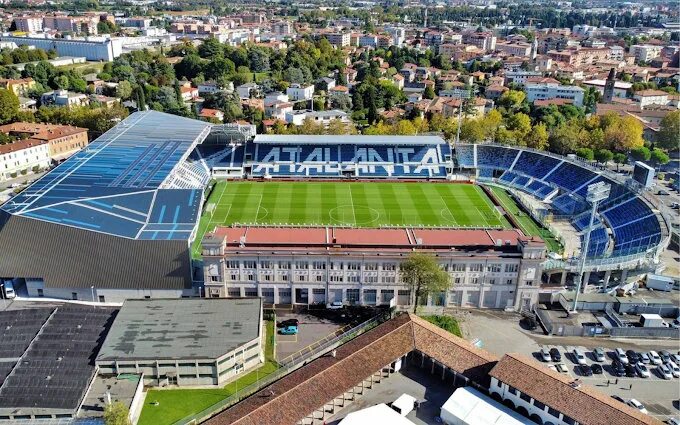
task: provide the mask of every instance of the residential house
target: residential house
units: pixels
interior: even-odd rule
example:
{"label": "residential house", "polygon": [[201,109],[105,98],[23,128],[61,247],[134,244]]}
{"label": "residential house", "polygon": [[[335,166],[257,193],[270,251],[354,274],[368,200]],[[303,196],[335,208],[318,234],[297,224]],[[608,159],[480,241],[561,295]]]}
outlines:
{"label": "residential house", "polygon": [[306,119],[310,119],[318,124],[322,124],[327,127],[331,121],[338,120],[344,123],[349,123],[350,121],[348,114],[346,112],[339,110],[318,111],[302,110],[292,111],[286,112],[285,117],[286,122],[297,126],[302,125]]}
{"label": "residential house", "polygon": [[42,105],[50,105],[67,107],[78,106],[83,106],[89,104],[89,100],[88,95],[81,93],[70,92],[66,90],[53,90],[55,91],[50,91],[43,94],[40,101]]}
{"label": "residential house", "polygon": [[668,93],[660,90],[647,89],[649,90],[638,91],[633,94],[633,98],[639,102],[641,108],[651,105],[664,105],[664,106],[668,104]]}
{"label": "residential house", "polygon": [[32,78],[28,77],[29,78],[13,79],[0,79],[0,88],[8,90],[12,92],[16,97],[22,96],[26,96],[31,89],[35,87],[35,82]]}
{"label": "residential house", "polygon": [[313,100],[314,90],[314,86],[312,85],[291,84],[287,89],[286,92],[287,95],[291,101],[309,100]]}

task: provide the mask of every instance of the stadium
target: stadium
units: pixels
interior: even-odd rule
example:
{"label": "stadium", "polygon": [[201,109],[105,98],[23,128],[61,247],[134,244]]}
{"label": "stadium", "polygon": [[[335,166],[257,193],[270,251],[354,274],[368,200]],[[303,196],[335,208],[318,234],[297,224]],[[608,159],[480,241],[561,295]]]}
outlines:
{"label": "stadium", "polygon": [[[316,286],[297,296],[297,276],[306,276],[293,260],[282,266],[292,277],[279,280],[278,266],[267,269],[268,260],[253,265],[246,261],[228,269],[229,255],[262,250],[290,255],[325,249],[329,269],[334,250],[374,258],[379,250],[404,253],[418,249],[460,254],[449,259],[453,278],[465,291],[427,300],[431,304],[490,307],[519,306],[521,287],[536,302],[542,274],[564,284],[577,271],[590,215],[586,194],[589,186],[602,181],[611,185],[611,195],[598,206],[583,269],[589,275],[620,273],[621,280],[629,270],[642,271],[653,268],[669,240],[668,221],[654,206],[654,200],[633,182],[570,158],[528,149],[490,144],[452,146],[438,136],[337,136],[255,135],[254,126],[212,124],[152,111],[135,113],[0,207],[0,243],[8,249],[0,260],[0,277],[25,281],[28,295],[113,302],[132,297],[257,295],[276,303],[305,303],[331,301],[330,272],[314,281],[327,287],[324,296]],[[342,301],[388,303],[390,296],[381,297],[362,286],[373,282],[373,269],[343,269]],[[323,229],[327,238],[315,246],[307,234],[276,234],[276,229]],[[404,240],[385,238],[378,247],[370,239],[389,233],[369,233],[376,230],[404,232]],[[456,262],[472,263],[476,257],[483,259],[481,270],[457,269]],[[328,236],[349,228],[344,246]],[[288,288],[273,297],[266,296],[274,289]],[[498,292],[485,301],[490,288]],[[506,263],[506,271],[494,270]],[[377,277],[382,281],[380,264]]]}

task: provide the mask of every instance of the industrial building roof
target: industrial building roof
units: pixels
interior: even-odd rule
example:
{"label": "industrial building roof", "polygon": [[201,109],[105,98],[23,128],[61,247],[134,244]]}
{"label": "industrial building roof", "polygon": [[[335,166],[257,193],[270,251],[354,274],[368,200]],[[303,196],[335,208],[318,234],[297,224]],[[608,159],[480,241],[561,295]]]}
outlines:
{"label": "industrial building roof", "polygon": [[382,135],[276,135],[264,134],[255,136],[254,143],[285,144],[291,144],[298,145],[305,144],[338,145],[356,144],[363,145],[379,145],[383,144],[390,145],[434,145],[447,144],[440,136],[404,136]]}
{"label": "industrial building roof", "polygon": [[175,188],[166,182],[175,169],[183,163],[195,146],[209,135],[211,124],[154,111],[134,113],[79,152],[52,170],[0,208],[11,214],[63,225],[134,239],[188,239],[196,224],[202,196],[202,189],[190,188]]}
{"label": "industrial building roof", "polygon": [[97,357],[97,361],[113,361],[163,359],[215,359],[260,336],[261,308],[260,298],[244,298],[242,299],[161,299],[127,300],[123,305]]}

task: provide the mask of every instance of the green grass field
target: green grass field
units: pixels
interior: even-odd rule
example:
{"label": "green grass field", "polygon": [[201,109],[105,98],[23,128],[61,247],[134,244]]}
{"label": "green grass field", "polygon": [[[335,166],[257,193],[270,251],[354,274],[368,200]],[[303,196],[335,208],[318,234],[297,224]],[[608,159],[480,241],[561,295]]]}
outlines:
{"label": "green grass field", "polygon": [[546,243],[549,250],[553,252],[562,252],[562,247],[559,241],[552,235],[550,231],[540,226],[532,217],[521,210],[516,203],[504,189],[493,186],[491,190],[507,213],[512,215],[517,221],[522,231],[527,235],[541,237]]}
{"label": "green grass field", "polygon": [[[204,234],[219,225],[246,224],[333,225],[344,225],[356,227],[407,226],[418,226],[510,228],[509,222],[499,214],[489,198],[479,186],[466,184],[424,183],[306,182],[218,182],[205,205],[199,226],[197,241],[201,240]],[[199,256],[199,242],[194,245],[194,256]]]}
{"label": "green grass field", "polygon": [[[138,425],[170,425],[186,417],[200,412],[232,395],[239,389],[244,388],[278,369],[278,365],[274,360],[274,339],[275,325],[273,321],[267,321],[266,330],[265,363],[255,371],[250,372],[221,388],[198,389],[156,390],[150,390],[146,396]],[[152,405],[156,401],[159,405]]]}

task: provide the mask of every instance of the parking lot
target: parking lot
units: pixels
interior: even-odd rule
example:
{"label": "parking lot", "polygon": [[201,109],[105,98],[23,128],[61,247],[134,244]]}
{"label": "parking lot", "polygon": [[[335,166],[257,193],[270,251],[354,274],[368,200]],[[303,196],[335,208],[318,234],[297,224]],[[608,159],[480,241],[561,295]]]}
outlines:
{"label": "parking lot", "polygon": [[[470,310],[462,312],[459,318],[465,339],[479,339],[483,348],[499,356],[512,352],[534,357],[541,347],[556,348],[562,353],[562,363],[567,365],[569,376],[578,378],[608,395],[617,395],[626,400],[634,398],[644,404],[650,414],[662,420],[680,416],[680,406],[677,401],[680,397],[680,379],[663,380],[654,373],[654,366],[648,366],[651,376],[647,378],[615,377],[611,372],[611,352],[617,347],[642,352],[666,350],[676,354],[680,348],[680,342],[669,340],[593,338],[589,337],[566,337],[546,336],[539,329],[535,332],[523,329],[519,325],[519,314],[482,310]],[[591,365],[595,362],[588,352],[597,347],[604,347],[607,352],[603,374],[587,377],[581,376],[577,373],[575,364],[571,356],[565,356],[565,352],[574,347],[578,347],[586,354],[587,364]]]}
{"label": "parking lot", "polygon": [[276,357],[277,361],[281,361],[294,354],[306,349],[325,337],[336,334],[344,325],[335,323],[329,320],[319,318],[309,314],[303,314],[288,312],[277,311],[277,323],[289,319],[295,319],[299,320],[298,333],[294,335],[281,335],[277,330],[276,341]]}
{"label": "parking lot", "polygon": [[[650,373],[650,377],[644,378],[639,376],[633,377],[616,377],[612,367],[612,362],[615,357],[613,350],[605,349],[605,360],[600,362],[596,361],[591,349],[583,346],[543,345],[546,350],[555,348],[559,351],[562,357],[560,361],[542,361],[539,351],[532,353],[535,359],[542,362],[547,367],[551,365],[563,364],[567,366],[569,376],[575,379],[577,378],[586,383],[609,395],[616,395],[625,400],[634,398],[641,402],[652,415],[662,420],[680,416],[678,401],[680,397],[680,378],[674,377],[669,380],[661,378],[656,370],[656,366],[650,363],[645,365]],[[603,368],[602,373],[586,376],[581,372],[573,352],[574,347],[579,350],[585,355],[585,361],[588,366],[598,364]],[[673,349],[670,343],[666,350],[677,355],[677,346]]]}

